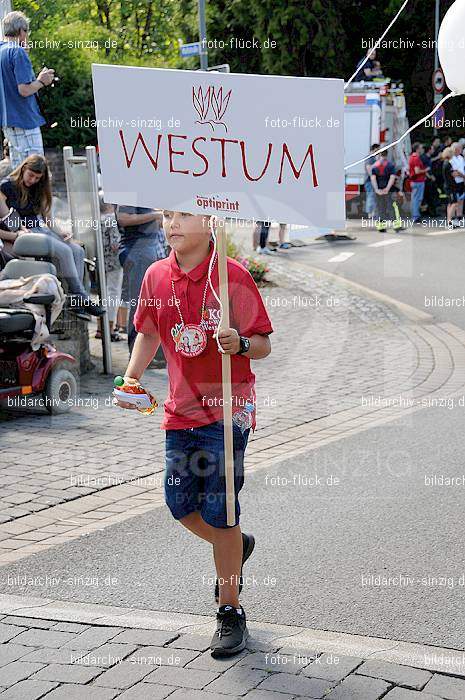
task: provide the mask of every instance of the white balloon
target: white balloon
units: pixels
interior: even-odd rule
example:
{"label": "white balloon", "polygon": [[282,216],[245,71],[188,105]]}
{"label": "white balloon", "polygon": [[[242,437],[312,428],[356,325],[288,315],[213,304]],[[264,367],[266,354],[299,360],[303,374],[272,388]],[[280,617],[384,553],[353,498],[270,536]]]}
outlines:
{"label": "white balloon", "polygon": [[465,94],[465,0],[456,0],[445,15],[441,25],[438,40],[438,47],[440,62],[445,75],[446,82],[451,91],[457,94]]}

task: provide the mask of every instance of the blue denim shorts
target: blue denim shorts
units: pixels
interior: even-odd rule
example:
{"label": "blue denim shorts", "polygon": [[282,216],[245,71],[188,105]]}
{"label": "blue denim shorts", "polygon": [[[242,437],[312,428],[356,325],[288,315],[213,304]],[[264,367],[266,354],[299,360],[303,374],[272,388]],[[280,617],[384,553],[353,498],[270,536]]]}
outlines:
{"label": "blue denim shorts", "polygon": [[[193,512],[199,511],[204,521],[214,527],[227,529],[224,462],[224,425],[222,420],[198,428],[166,430],[166,441],[165,500],[174,518],[179,520]],[[233,442],[236,526],[239,522],[240,509],[238,494],[244,484],[244,455],[249,435],[250,429],[243,432],[233,423]]]}

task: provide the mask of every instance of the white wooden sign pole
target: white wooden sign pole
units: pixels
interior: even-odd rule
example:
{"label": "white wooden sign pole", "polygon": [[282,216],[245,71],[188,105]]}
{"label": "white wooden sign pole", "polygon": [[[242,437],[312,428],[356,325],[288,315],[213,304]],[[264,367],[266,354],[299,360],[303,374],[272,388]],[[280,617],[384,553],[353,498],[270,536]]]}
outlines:
{"label": "white wooden sign pole", "polygon": [[[224,456],[227,526],[235,526],[235,493],[233,447],[232,408],[231,367],[231,355],[222,353],[222,381],[223,403],[224,435]],[[222,319],[220,329],[229,328],[230,323],[227,260],[227,238],[224,226],[219,226],[216,234],[217,244],[220,298],[222,306]]]}

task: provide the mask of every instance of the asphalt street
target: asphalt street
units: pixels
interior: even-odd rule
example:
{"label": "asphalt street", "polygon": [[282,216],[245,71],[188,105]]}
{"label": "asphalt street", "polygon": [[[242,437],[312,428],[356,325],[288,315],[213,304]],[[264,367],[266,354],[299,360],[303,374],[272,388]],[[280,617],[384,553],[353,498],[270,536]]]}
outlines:
{"label": "asphalt street", "polygon": [[[250,619],[424,643],[465,649],[465,546],[462,526],[465,450],[462,436],[464,408],[456,402],[454,408],[428,408],[407,415],[402,419],[360,433],[249,475],[242,496],[243,528],[255,534],[258,546],[245,571],[249,578],[242,600]],[[165,506],[0,569],[0,592],[130,607],[206,614],[213,613],[213,569],[209,546],[197,540],[172,521]],[[454,486],[439,485],[441,477],[458,479]]]}
{"label": "asphalt street", "polygon": [[[372,229],[352,228],[356,222],[350,222],[349,234],[357,236],[356,241],[340,241],[332,243],[312,241],[308,246],[291,251],[292,259],[329,271],[434,315],[437,320],[452,322],[465,329],[465,309],[463,299],[465,293],[464,270],[461,263],[465,258],[465,229],[449,232],[444,229],[430,229],[426,226],[395,234],[391,231],[383,235]],[[459,299],[461,303],[448,306],[443,298]]]}

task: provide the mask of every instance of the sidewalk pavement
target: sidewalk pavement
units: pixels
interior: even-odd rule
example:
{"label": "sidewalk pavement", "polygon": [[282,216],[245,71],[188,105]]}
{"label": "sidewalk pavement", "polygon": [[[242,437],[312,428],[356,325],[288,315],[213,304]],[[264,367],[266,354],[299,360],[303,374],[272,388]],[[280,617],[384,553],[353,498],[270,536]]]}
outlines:
{"label": "sidewalk pavement", "polygon": [[212,619],[200,616],[69,603],[15,596],[0,596],[0,700],[35,700],[44,697],[51,700],[161,700],[168,698],[175,700],[287,700],[309,698],[335,700],[432,700],[436,699],[461,700],[465,697],[465,657],[462,652],[401,642],[276,625],[251,623],[247,649],[235,657],[225,660],[212,659],[208,649],[214,623]]}
{"label": "sidewalk pavement", "polygon": [[208,647],[215,621],[203,616],[126,609],[12,596],[0,596],[0,700],[34,700],[45,697],[55,700],[110,700],[117,697],[126,700],[232,700],[240,698],[251,700],[291,700],[295,698],[327,698],[331,700],[416,700],[462,700],[465,696],[465,657],[463,652],[402,642],[277,625],[249,623],[250,635],[246,650],[231,659],[212,659]]}

